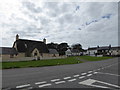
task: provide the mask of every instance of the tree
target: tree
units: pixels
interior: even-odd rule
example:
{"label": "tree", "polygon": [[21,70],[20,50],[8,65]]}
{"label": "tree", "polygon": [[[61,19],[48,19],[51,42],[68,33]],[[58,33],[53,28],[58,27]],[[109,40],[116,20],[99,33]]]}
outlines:
{"label": "tree", "polygon": [[71,48],[76,49],[80,51],[83,50],[82,47],[82,45],[80,44],[75,44],[71,46],[73,47]]}
{"label": "tree", "polygon": [[47,43],[47,47],[50,49],[57,49],[58,45],[57,43],[52,43],[52,42],[48,44]]}
{"label": "tree", "polygon": [[62,43],[60,44],[59,44],[57,49],[59,53],[59,55],[65,55],[65,51],[67,51],[68,47],[69,47],[67,43]]}

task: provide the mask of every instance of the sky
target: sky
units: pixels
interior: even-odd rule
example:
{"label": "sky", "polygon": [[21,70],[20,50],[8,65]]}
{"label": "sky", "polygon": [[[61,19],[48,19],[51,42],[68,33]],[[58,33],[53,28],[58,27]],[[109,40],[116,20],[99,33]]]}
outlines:
{"label": "sky", "polygon": [[46,37],[47,43],[53,42],[56,43],[61,43],[65,42],[69,44],[70,45],[74,44],[79,43],[81,44],[83,48],[93,47],[98,45],[101,46],[107,46],[111,44],[113,46],[118,46],[118,3],[116,2],[42,2],[39,0],[1,0],[0,3],[0,33],[1,38],[0,42],[2,42],[0,46],[7,47],[12,47],[13,43],[14,43],[16,34],[19,34],[20,39],[27,39],[41,41]]}

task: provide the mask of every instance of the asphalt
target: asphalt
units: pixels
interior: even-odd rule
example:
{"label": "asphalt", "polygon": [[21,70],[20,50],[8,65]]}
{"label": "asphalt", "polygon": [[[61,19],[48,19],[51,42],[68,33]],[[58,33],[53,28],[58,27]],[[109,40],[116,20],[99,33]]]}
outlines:
{"label": "asphalt", "polygon": [[37,88],[106,88],[114,90],[120,89],[120,83],[118,83],[118,80],[120,76],[120,74],[118,71],[118,67],[120,63],[120,58],[115,58],[106,60],[99,61],[87,62],[78,64],[66,65],[55,66],[43,67],[30,68],[12,69],[8,69],[2,70],[2,89],[4,90],[8,90],[14,88],[16,88],[20,90],[27,90]]}

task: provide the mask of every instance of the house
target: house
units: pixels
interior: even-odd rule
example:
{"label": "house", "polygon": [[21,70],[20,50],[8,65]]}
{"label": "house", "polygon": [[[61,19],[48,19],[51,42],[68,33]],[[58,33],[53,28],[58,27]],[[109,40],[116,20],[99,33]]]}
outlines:
{"label": "house", "polygon": [[71,49],[67,49],[69,50],[65,51],[65,55],[67,56],[71,56],[72,54]]}
{"label": "house", "polygon": [[54,49],[50,49],[48,48],[46,43],[46,39],[43,39],[43,41],[27,40],[28,39],[19,39],[19,35],[16,35],[16,40],[13,45],[13,49],[14,47],[15,49],[18,53],[18,57],[34,57],[34,59],[38,60],[36,59],[40,59],[46,57],[54,57],[52,56],[58,57],[59,56],[57,51]]}
{"label": "house", "polygon": [[18,54],[18,53],[14,48],[8,47],[0,47],[0,57],[4,60],[13,58],[17,56]]}
{"label": "house", "polygon": [[120,56],[120,46],[115,46],[117,47],[111,47],[109,55],[114,56]]}
{"label": "house", "polygon": [[79,56],[83,53],[81,52],[77,49],[72,49],[71,51],[73,56]]}
{"label": "house", "polygon": [[57,50],[55,49],[47,49],[49,50],[49,54],[53,57],[59,57],[59,54]]}
{"label": "house", "polygon": [[120,46],[116,47],[111,47],[111,45],[107,46],[103,46],[99,47],[100,46],[88,48],[87,53],[89,54],[87,55],[94,56],[119,56],[120,54]]}
{"label": "house", "polygon": [[92,48],[89,47],[87,51],[87,54],[91,56],[95,56],[95,53],[97,53],[97,47],[90,47]]}
{"label": "house", "polygon": [[105,56],[108,55],[111,48],[111,45],[107,46],[99,47],[97,49],[97,55],[101,55]]}
{"label": "house", "polygon": [[79,56],[83,55],[83,52],[85,51],[81,51],[77,49],[69,49],[65,52],[66,54],[66,56]]}

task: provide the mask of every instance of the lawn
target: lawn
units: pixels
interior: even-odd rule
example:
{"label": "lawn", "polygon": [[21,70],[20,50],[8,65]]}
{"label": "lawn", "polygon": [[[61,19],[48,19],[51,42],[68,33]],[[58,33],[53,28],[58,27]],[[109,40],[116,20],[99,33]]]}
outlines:
{"label": "lawn", "polygon": [[87,56],[81,56],[77,57],[83,60],[92,61],[97,61],[109,59],[114,58],[112,57],[99,57]]}
{"label": "lawn", "polygon": [[49,66],[61,65],[68,64],[73,64],[82,63],[82,61],[74,59],[76,58],[74,57],[67,57],[69,58],[60,59],[46,60],[32,61],[26,61],[12,62],[2,62],[2,69],[18,68],[31,67],[36,67]]}
{"label": "lawn", "polygon": [[[45,60],[31,61],[26,61],[12,62],[2,62],[2,69],[18,68],[33,67],[38,67],[49,66],[62,65],[69,64],[73,64],[82,63],[83,61],[82,60],[92,61],[96,61],[108,59],[111,59],[113,57],[99,57],[85,56],[72,56],[74,57],[70,57],[59,59]],[[82,59],[81,61],[79,60]],[[0,65],[1,67],[1,62]],[[78,59],[79,58],[81,59]]]}

